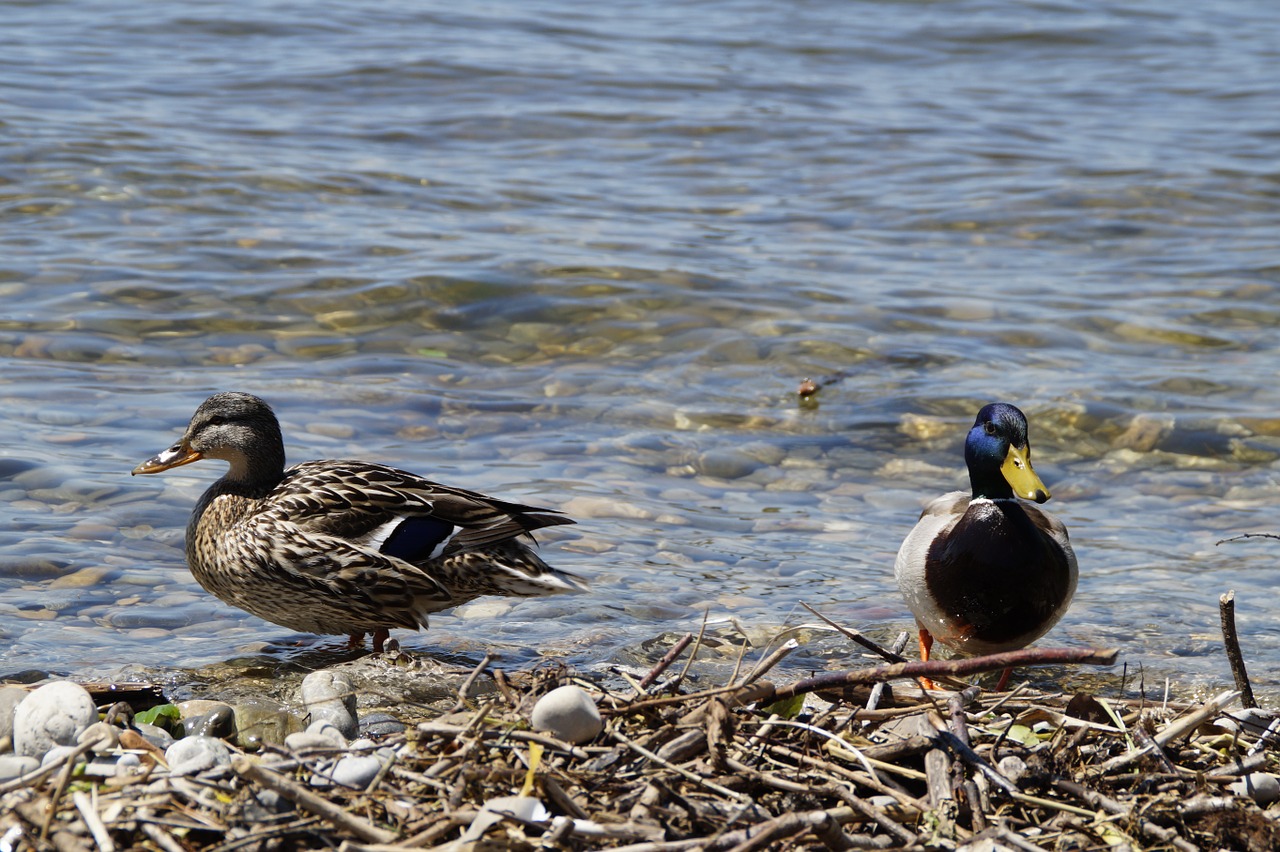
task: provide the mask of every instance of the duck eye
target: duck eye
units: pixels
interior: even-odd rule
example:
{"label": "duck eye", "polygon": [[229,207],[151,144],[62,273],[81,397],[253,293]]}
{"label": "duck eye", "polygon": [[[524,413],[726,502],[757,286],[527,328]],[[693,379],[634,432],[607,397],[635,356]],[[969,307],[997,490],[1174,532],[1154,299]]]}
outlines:
{"label": "duck eye", "polygon": [[995,435],[997,430],[995,425],[993,421],[986,421],[984,424],[984,430],[986,434],[991,435]]}

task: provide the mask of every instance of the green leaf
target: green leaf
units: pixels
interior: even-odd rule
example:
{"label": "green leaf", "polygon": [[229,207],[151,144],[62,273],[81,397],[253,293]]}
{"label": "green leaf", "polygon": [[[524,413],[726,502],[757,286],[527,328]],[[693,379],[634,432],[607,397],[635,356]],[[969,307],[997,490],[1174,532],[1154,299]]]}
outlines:
{"label": "green leaf", "polygon": [[798,694],[790,698],[777,701],[763,708],[766,713],[775,714],[786,719],[794,719],[803,711],[805,694]]}
{"label": "green leaf", "polygon": [[168,728],[181,719],[179,708],[172,704],[162,704],[135,715],[135,722],[156,725]]}

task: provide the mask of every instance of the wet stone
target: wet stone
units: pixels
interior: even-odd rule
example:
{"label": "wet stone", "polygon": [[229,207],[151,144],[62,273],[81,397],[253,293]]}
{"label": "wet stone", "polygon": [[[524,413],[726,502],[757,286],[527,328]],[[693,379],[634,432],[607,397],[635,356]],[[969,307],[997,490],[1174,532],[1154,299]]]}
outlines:
{"label": "wet stone", "polygon": [[302,729],[301,720],[284,710],[276,703],[263,700],[255,700],[236,705],[234,709],[235,717],[235,728],[234,743],[239,747],[246,750],[256,750],[264,744],[283,745],[285,737],[289,734]]}
{"label": "wet stone", "polygon": [[182,728],[185,736],[208,736],[220,738],[227,738],[233,735],[236,729],[235,713],[232,707],[221,702],[193,700],[181,703],[178,707],[182,715]]}

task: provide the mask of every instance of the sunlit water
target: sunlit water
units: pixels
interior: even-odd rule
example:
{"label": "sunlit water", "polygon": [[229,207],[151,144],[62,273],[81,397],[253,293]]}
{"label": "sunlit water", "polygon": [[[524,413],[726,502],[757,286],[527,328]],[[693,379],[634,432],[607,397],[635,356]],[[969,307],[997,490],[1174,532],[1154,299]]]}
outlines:
{"label": "sunlit water", "polygon": [[[581,667],[651,665],[672,639],[710,619],[727,660],[747,635],[755,654],[785,627],[816,623],[801,601],[886,643],[912,624],[892,582],[893,556],[926,499],[965,484],[960,444],[978,406],[1002,398],[1028,411],[1036,463],[1078,551],[1082,580],[1073,610],[1041,645],[1118,646],[1131,674],[1190,693],[1229,684],[1218,622],[1218,594],[1235,588],[1242,641],[1259,691],[1280,695],[1280,540],[1217,541],[1244,532],[1279,532],[1280,210],[1280,11],[1259,3],[738,2],[609,6],[539,0],[454,6],[413,3],[0,4],[0,675],[34,671],[109,677],[126,667],[181,683],[191,670],[254,654],[286,663],[300,637],[219,604],[185,570],[181,531],[198,493],[221,473],[215,461],[135,480],[128,470],[175,439],[198,402],[216,389],[252,390],[276,405],[292,460],[351,456],[393,463],[453,484],[569,511],[580,523],[540,535],[547,561],[592,579],[591,595],[522,602],[481,601],[400,640],[413,651],[466,661],[498,648],[513,665],[556,656]],[[792,670],[859,664],[843,640],[805,633]],[[799,380],[839,374],[809,406],[796,400]]]}

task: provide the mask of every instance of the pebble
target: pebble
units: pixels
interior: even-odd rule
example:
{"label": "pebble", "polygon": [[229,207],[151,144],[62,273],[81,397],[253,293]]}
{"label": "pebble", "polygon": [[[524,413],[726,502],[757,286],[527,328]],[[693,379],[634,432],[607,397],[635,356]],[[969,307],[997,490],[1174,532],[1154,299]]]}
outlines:
{"label": "pebble", "polygon": [[531,723],[535,730],[545,731],[566,742],[580,744],[595,738],[603,728],[603,723],[595,703],[587,693],[577,686],[567,685],[553,690],[538,700],[532,712]]}
{"label": "pebble", "polygon": [[339,742],[335,742],[334,738],[323,734],[306,731],[291,733],[285,739],[285,747],[293,753],[304,754],[319,751],[323,752],[345,747],[346,743],[340,732],[335,728],[327,723],[322,723],[325,727],[338,735]]}
{"label": "pebble", "polygon": [[999,771],[1003,776],[1016,785],[1022,777],[1026,775],[1028,769],[1027,765],[1023,759],[1015,755],[1007,755],[1000,760],[997,767]]}
{"label": "pebble", "polygon": [[693,460],[693,468],[699,475],[730,480],[742,478],[755,472],[762,465],[756,459],[735,450],[713,449],[700,454]]}
{"label": "pebble", "polygon": [[292,714],[285,712],[280,705],[266,699],[256,699],[234,706],[235,725],[234,744],[245,750],[256,750],[264,744],[283,745],[285,737],[292,732],[303,729],[300,720]]}
{"label": "pebble", "polygon": [[1247,795],[1259,805],[1264,807],[1280,799],[1280,779],[1275,775],[1268,773],[1257,772],[1248,775],[1230,784],[1228,789],[1234,794],[1243,796]]}
{"label": "pebble", "polygon": [[41,765],[46,766],[52,764],[62,762],[69,755],[76,753],[77,750],[75,746],[65,745],[57,745],[47,750],[41,759]]}
{"label": "pebble", "polygon": [[18,705],[14,713],[13,728],[14,752],[19,755],[39,758],[56,745],[72,745],[87,728],[98,720],[97,711],[89,694],[82,686],[66,681],[57,681],[40,687],[26,696]]}
{"label": "pebble", "polygon": [[338,760],[331,770],[329,774],[333,782],[339,785],[355,789],[366,789],[382,769],[383,761],[376,755],[349,755]]}
{"label": "pebble", "polygon": [[336,747],[347,748],[347,739],[338,728],[331,723],[323,720],[318,720],[311,723],[306,730],[307,733],[324,737],[331,741]]}
{"label": "pebble", "polygon": [[147,741],[162,751],[166,749],[175,742],[175,738],[165,729],[153,724],[143,723],[135,723],[136,731]]}
{"label": "pebble", "polygon": [[221,740],[205,736],[192,736],[177,741],[165,751],[165,759],[172,775],[182,775],[199,773],[219,765],[230,764],[230,752]]}
{"label": "pebble", "polygon": [[139,755],[132,753],[126,753],[119,756],[116,760],[115,769],[117,777],[125,777],[134,771],[141,768],[141,759]]}
{"label": "pebble", "polygon": [[401,733],[407,730],[407,726],[397,718],[388,713],[376,712],[363,717],[359,721],[359,734],[363,737],[379,738]]}
{"label": "pebble", "polygon": [[210,736],[220,738],[232,737],[235,731],[234,709],[229,705],[219,701],[197,700],[188,700],[177,705],[181,715],[182,731],[185,736]]}
{"label": "pebble", "polygon": [[76,740],[81,745],[92,743],[91,750],[95,753],[102,753],[114,750],[119,745],[119,728],[104,722],[100,721],[94,723],[84,730]]}
{"label": "pebble", "polygon": [[326,721],[332,724],[346,737],[354,737],[358,730],[355,689],[351,678],[346,674],[325,670],[309,673],[300,684],[300,695],[312,722]]}
{"label": "pebble", "polygon": [[33,757],[7,754],[0,756],[0,782],[14,779],[40,768],[40,761]]}

